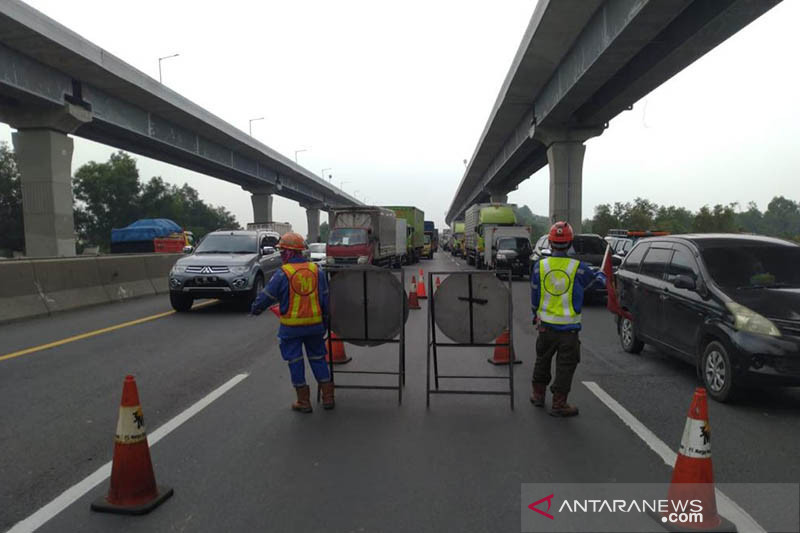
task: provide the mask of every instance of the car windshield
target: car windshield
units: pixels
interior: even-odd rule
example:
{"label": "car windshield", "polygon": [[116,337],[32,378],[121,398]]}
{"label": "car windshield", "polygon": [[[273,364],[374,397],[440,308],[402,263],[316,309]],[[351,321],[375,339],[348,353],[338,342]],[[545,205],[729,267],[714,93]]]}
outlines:
{"label": "car windshield", "polygon": [[367,231],[363,229],[347,228],[337,228],[331,232],[328,240],[328,244],[334,246],[345,246],[365,244],[367,243]]}
{"label": "car windshield", "polygon": [[572,247],[576,253],[581,254],[604,254],[607,246],[607,244],[605,240],[599,236],[589,236],[585,235],[583,236],[575,236]]}
{"label": "car windshield", "polygon": [[531,246],[529,239],[521,237],[506,237],[498,240],[497,245],[497,249],[508,250],[514,250],[523,253],[530,252]]}
{"label": "car windshield", "polygon": [[196,253],[257,253],[257,239],[255,234],[210,234],[204,239],[197,248]]}
{"label": "car windshield", "polygon": [[701,254],[711,277],[719,285],[723,287],[749,289],[791,287],[800,287],[800,247],[768,244],[746,244],[738,241],[731,242],[702,249]]}
{"label": "car windshield", "polygon": [[313,243],[309,245],[309,251],[312,253],[325,253],[326,251],[326,244],[324,243]]}

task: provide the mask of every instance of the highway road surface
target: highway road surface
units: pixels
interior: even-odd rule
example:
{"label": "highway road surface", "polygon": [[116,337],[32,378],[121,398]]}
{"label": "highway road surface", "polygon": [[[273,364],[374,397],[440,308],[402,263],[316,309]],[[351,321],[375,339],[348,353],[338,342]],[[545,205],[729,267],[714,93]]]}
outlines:
{"label": "highway road surface", "polygon": [[[231,306],[213,303],[184,314],[172,313],[166,296],[145,298],[0,326],[0,532],[14,527],[55,531],[520,531],[521,483],[610,482],[669,482],[671,453],[677,450],[697,378],[693,368],[647,347],[641,355],[625,354],[619,347],[613,319],[602,305],[585,309],[581,361],[570,398],[582,411],[575,419],[555,419],[528,403],[535,336],[531,322],[528,281],[515,281],[513,291],[516,354],[524,363],[515,367],[516,410],[501,396],[432,396],[430,409],[425,406],[425,310],[411,311],[407,332],[407,380],[401,407],[393,391],[339,390],[336,410],[303,415],[288,410],[294,392],[276,343],[277,319],[269,313],[254,318]],[[799,482],[797,444],[800,440],[800,392],[796,389],[755,392],[737,404],[710,404],[716,482]],[[135,374],[149,433],[157,481],[173,487],[176,495],[150,514],[139,518],[90,512],[89,503],[107,491],[107,477],[122,383],[127,373]],[[508,369],[487,364],[488,349],[464,349],[442,354],[441,367],[451,373],[505,373]],[[347,344],[350,368],[396,368],[396,347],[358,348]],[[419,268],[443,270],[466,269],[464,262],[440,251],[433,260],[406,268],[408,277]],[[736,501],[761,528],[770,530],[770,510]],[[341,376],[340,382],[356,383],[373,377]]]}

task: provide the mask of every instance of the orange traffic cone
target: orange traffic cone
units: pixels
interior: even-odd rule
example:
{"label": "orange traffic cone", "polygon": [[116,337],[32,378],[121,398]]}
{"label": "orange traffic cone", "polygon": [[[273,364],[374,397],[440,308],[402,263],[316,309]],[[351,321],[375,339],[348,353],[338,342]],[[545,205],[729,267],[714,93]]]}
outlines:
{"label": "orange traffic cone", "polygon": [[705,388],[697,388],[690,407],[672,477],[668,497],[670,513],[675,509],[681,509],[687,502],[700,501],[702,518],[701,522],[674,524],[669,523],[667,515],[661,517],[662,524],[674,531],[736,531],[735,527],[720,516],[717,511],[713,478],[710,441],[711,437],[708,413],[706,392]]}
{"label": "orange traffic cone", "polygon": [[419,269],[419,274],[420,280],[422,280],[424,276],[424,273],[422,268]]}
{"label": "orange traffic cone", "polygon": [[421,309],[418,299],[417,292],[418,290],[415,276],[412,276],[412,283],[408,298],[409,302],[409,309]]}
{"label": "orange traffic cone", "polygon": [[344,344],[334,332],[331,332],[331,337],[327,341],[327,345],[326,362],[331,362],[331,356],[333,364],[345,364],[352,360],[352,358],[347,356],[345,351]]}
{"label": "orange traffic cone", "polygon": [[417,285],[417,295],[418,299],[427,299],[426,291],[425,286],[424,280],[422,276],[420,276],[420,279],[418,284]]}
{"label": "orange traffic cone", "polygon": [[[496,339],[496,345],[494,349],[493,357],[486,360],[495,365],[506,365],[510,363],[511,359],[510,354],[513,347],[509,345],[510,334],[508,329],[505,329]],[[514,358],[514,364],[520,364],[523,362]],[[501,345],[505,343],[505,347]]]}
{"label": "orange traffic cone", "polygon": [[99,498],[91,504],[91,509],[96,511],[123,514],[139,515],[148,513],[174,494],[172,488],[156,485],[137,388],[134,377],[127,374],[124,383],[116,432],[110,486],[107,496]]}

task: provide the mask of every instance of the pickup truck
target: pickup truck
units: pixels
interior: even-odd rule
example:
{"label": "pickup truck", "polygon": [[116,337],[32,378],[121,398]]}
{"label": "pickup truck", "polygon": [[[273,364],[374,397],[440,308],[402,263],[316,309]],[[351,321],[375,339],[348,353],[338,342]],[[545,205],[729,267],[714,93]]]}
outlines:
{"label": "pickup truck", "polygon": [[250,303],[264,287],[274,271],[281,266],[281,258],[275,247],[276,233],[271,231],[239,230],[221,230],[207,234],[192,253],[178,259],[169,273],[170,302],[174,310],[181,312],[189,311],[196,299],[206,298],[237,299],[249,309]]}

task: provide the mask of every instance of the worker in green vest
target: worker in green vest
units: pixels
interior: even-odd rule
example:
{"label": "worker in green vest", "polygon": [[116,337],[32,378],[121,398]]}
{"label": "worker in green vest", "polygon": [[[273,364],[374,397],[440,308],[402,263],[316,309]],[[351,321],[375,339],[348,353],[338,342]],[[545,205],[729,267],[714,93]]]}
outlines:
{"label": "worker in green vest", "polygon": [[578,415],[578,408],[567,403],[573,376],[580,360],[580,349],[579,332],[581,328],[581,313],[585,288],[594,283],[606,283],[603,273],[578,260],[569,257],[567,252],[572,245],[574,234],[571,226],[566,222],[557,222],[550,228],[549,239],[552,256],[542,258],[532,266],[531,279],[531,301],[535,324],[538,331],[536,346],[536,360],[533,373],[531,402],[538,407],[544,407],[546,390],[551,381],[552,359],[556,359],[556,373],[551,388],[553,396],[550,414],[554,416],[565,417]]}

